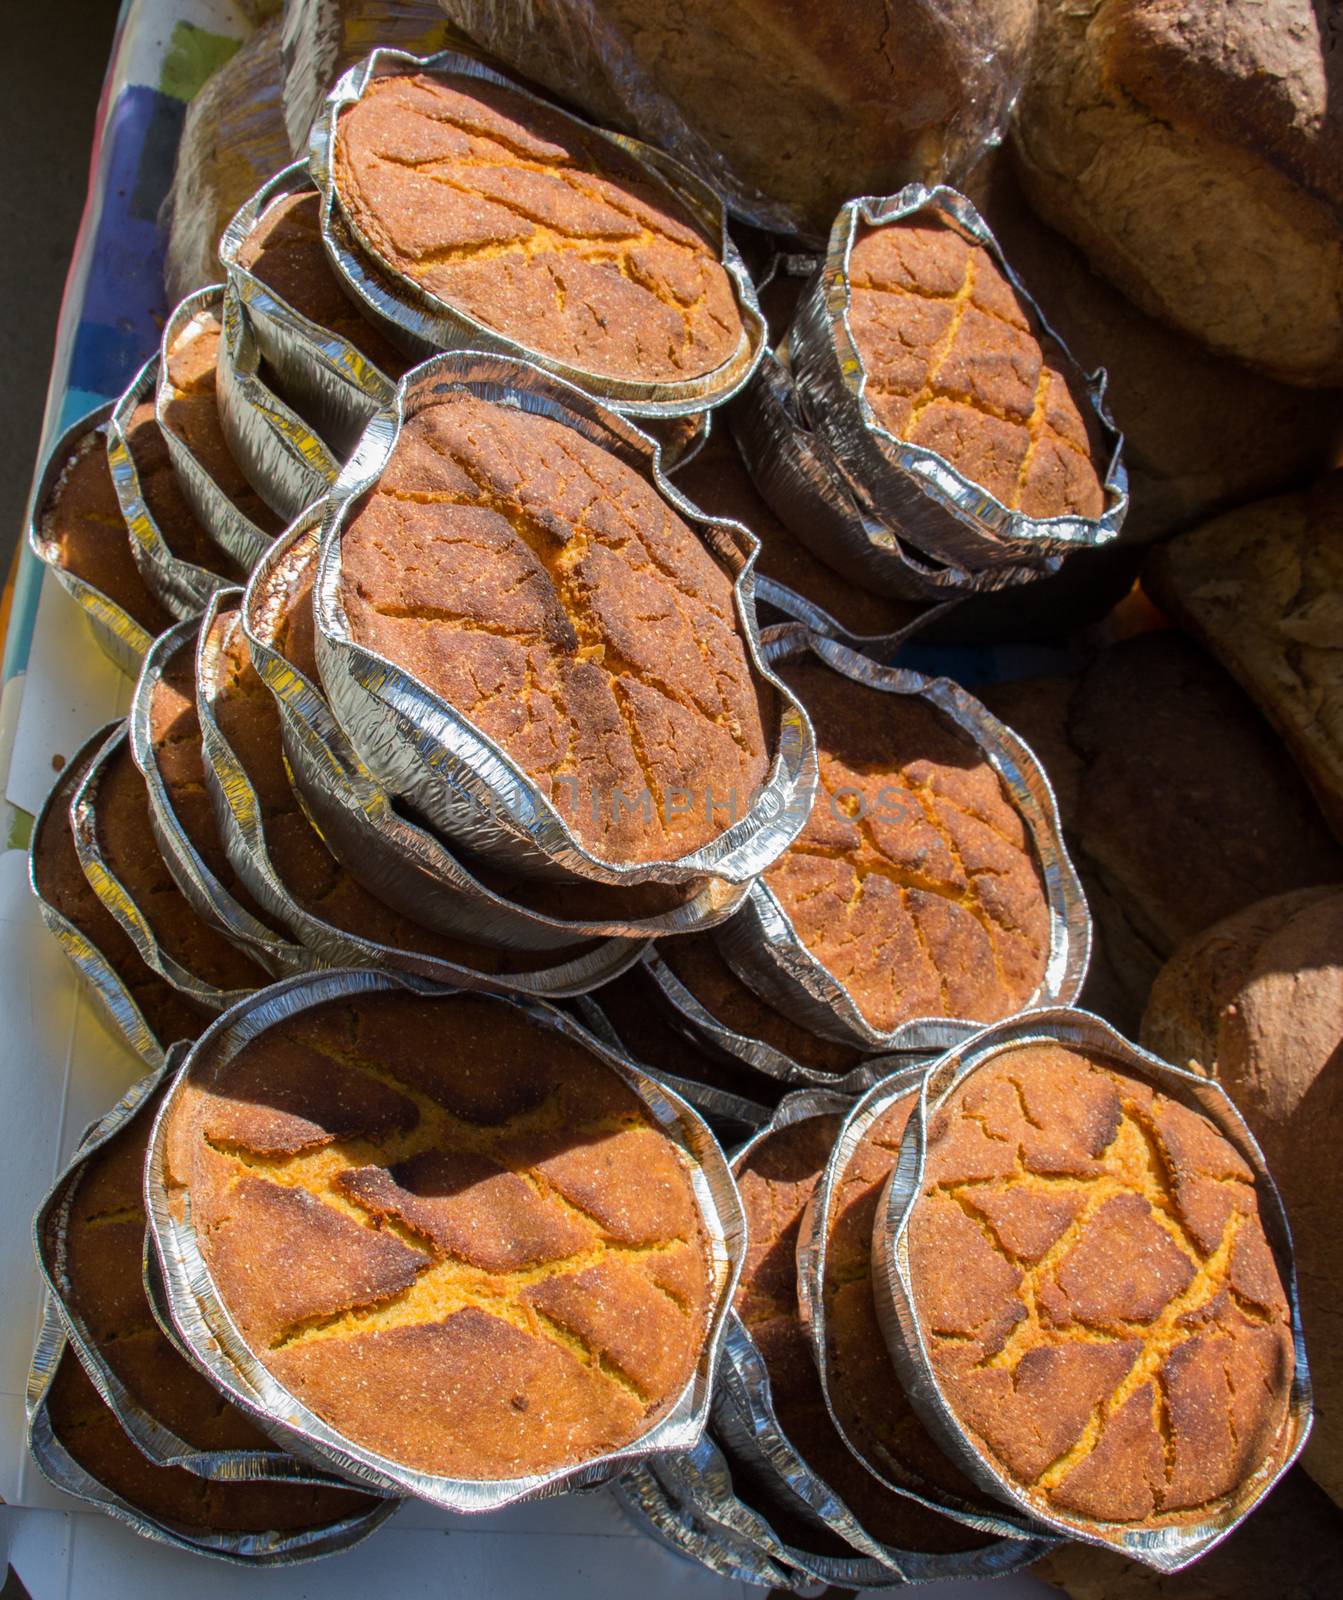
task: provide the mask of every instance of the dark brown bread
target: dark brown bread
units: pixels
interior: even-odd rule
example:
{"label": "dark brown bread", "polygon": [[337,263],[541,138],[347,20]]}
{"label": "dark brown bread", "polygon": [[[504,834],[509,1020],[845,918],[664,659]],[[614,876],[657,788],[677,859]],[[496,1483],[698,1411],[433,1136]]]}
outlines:
{"label": "dark brown bread", "polygon": [[475,1479],[512,1477],[570,1466],[638,1439],[674,1403],[698,1362],[715,1286],[712,1262],[686,1159],[613,1072],[577,1044],[540,1029],[508,1004],[460,994],[434,1001],[394,993],[330,1003],[270,1029],[184,1091],[167,1132],[170,1192],[187,1198],[214,1283],[252,1352],[289,1389],[348,1438],[417,1470]]}
{"label": "dark brown bread", "polygon": [[[490,736],[544,789],[587,848],[623,864],[674,857],[697,849],[743,815],[769,764],[769,692],[754,674],[738,625],[732,581],[692,530],[636,471],[557,421],[457,394],[424,408],[408,421],[381,479],[344,532],[340,597],[354,639],[403,667]],[[678,813],[678,791],[689,791],[689,807]]]}
{"label": "dark brown bread", "polygon": [[216,545],[193,513],[178,481],[157,419],[153,400],[146,400],[134,409],[125,430],[128,449],[136,467],[143,501],[173,557],[235,581],[245,576],[241,566]]}
{"label": "dark brown bread", "polygon": [[910,1220],[909,1264],[922,1330],[943,1395],[974,1446],[1040,1510],[1067,1519],[1158,1528],[1205,1518],[1280,1457],[1289,1439],[1287,1411],[1294,1364],[1289,1312],[1278,1269],[1266,1239],[1252,1170],[1207,1118],[1164,1096],[1103,1058],[1051,1043],[1007,1049],[954,1090],[932,1120],[923,1183]]}
{"label": "dark brown bread", "polygon": [[768,1370],[775,1413],[786,1436],[809,1466],[839,1497],[869,1534],[897,1548],[933,1552],[971,1549],[984,1542],[968,1530],[885,1488],[855,1457],[829,1417],[809,1340],[798,1310],[796,1252],[802,1218],[831,1153],[841,1119],[837,1113],[810,1117],[767,1135],[736,1170],[747,1221],[748,1251],[734,1306],[753,1337]]}
{"label": "dark brown bread", "polygon": [[333,177],[340,204],[362,237],[384,262],[448,304],[523,346],[597,376],[656,383],[690,380],[712,372],[736,354],[744,334],[731,283],[710,240],[672,191],[634,158],[564,114],[482,81],[415,76],[379,78],[339,119]]}
{"label": "dark brown bread", "polygon": [[208,1023],[212,1014],[174,989],[146,965],[127,934],[106,909],[85,877],[75,846],[68,815],[69,802],[91,763],[93,751],[84,761],[68,765],[57,782],[58,797],[50,806],[32,847],[32,869],[38,893],[72,924],[107,961],[131,996],[155,1037],[165,1045],[180,1039],[194,1039]]}
{"label": "dark brown bread", "polygon": [[803,833],[764,877],[810,952],[846,987],[871,1027],[887,1032],[913,1016],[952,1016],[990,1021],[1021,1008],[1043,979],[1049,939],[1049,910],[1031,839],[1000,780],[969,739],[925,700],[866,687],[809,658],[782,666],[779,673],[805,705],[816,732],[821,772],[817,797]]}
{"label": "dark brown bread", "polygon": [[55,545],[60,566],[100,590],[151,635],[158,635],[172,620],[147,588],[136,564],[110,472],[103,433],[94,430],[80,440],[38,515],[40,536]]}
{"label": "dark brown bread", "polygon": [[861,228],[850,253],[849,327],[867,376],[864,393],[880,425],[895,437],[936,451],[1001,503],[1037,519],[1066,514],[1095,518],[1104,510],[1103,462],[1098,431],[1085,392],[1063,363],[1060,352],[986,250],[944,224],[912,218],[874,228]]}

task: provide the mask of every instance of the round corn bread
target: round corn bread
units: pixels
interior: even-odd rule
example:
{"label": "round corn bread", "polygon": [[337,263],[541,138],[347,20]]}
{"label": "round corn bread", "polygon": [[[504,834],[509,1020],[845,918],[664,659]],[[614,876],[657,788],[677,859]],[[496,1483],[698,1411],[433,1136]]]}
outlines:
{"label": "round corn bread", "polygon": [[1003,505],[1037,519],[1065,515],[1099,517],[1105,504],[1098,428],[1086,393],[1062,362],[1061,353],[997,265],[990,251],[943,223],[904,218],[882,226],[861,228],[850,253],[848,324],[866,374],[864,394],[880,426],[896,438],[935,451]]}
{"label": "round corn bread", "polygon": [[692,380],[713,372],[733,357],[744,338],[740,311],[716,247],[672,190],[630,154],[564,113],[482,80],[416,75],[379,77],[339,116],[332,176],[339,203],[360,237],[386,265],[451,307],[529,349],[596,376],[656,383]]}
{"label": "round corn bread", "polygon": [[582,843],[605,858],[628,863],[674,858],[701,847],[743,816],[769,769],[768,688],[755,674],[738,624],[733,580],[688,525],[638,472],[561,422],[458,392],[437,400],[408,419],[378,483],[355,509],[342,535],[340,597],[352,639],[406,670],[498,744],[546,793]]}
{"label": "round corn bread", "polygon": [[941,1392],[973,1447],[1033,1505],[1065,1522],[1153,1528],[1208,1518],[1284,1449],[1294,1362],[1290,1315],[1278,1270],[1260,1219],[1253,1172],[1213,1123],[1095,1054],[1045,1042],[1007,1049],[973,1072],[938,1106],[930,1126],[923,1186],[909,1214],[909,1270],[918,1320]]}
{"label": "round corn bread", "polygon": [[126,1435],[68,1348],[63,1354],[46,1397],[46,1410],[55,1439],[92,1478],[137,1510],[170,1526],[200,1533],[298,1533],[369,1513],[380,1503],[375,1497],[344,1489],[276,1482],[221,1482],[204,1479],[180,1467],[161,1467],[151,1462]]}
{"label": "round corn bread", "polygon": [[142,500],[173,557],[235,581],[244,577],[243,568],[216,544],[194,514],[179,483],[167,445],[157,419],[154,401],[148,398],[133,409],[125,430],[127,448],[136,468]]}
{"label": "round corn bread", "polygon": [[173,620],[146,587],[132,554],[129,535],[112,480],[103,433],[93,429],[79,441],[38,514],[39,535],[56,547],[59,565],[106,595],[152,636],[162,632]]}
{"label": "round corn bread", "polygon": [[218,1296],[256,1358],[287,1390],[352,1442],[412,1470],[461,1479],[508,1479],[561,1470],[636,1442],[672,1407],[696,1369],[709,1325],[717,1275],[686,1157],[617,1074],[575,1041],[539,1026],[509,1004],[457,993],[432,1000],[393,993],[328,1002],[277,1024],[187,1082],[172,1106],[166,1131],[167,1183],[174,1206],[186,1202]]}
{"label": "round corn bread", "polygon": [[927,701],[862,685],[810,657],[775,668],[806,708],[816,733],[820,773],[816,798],[804,831],[763,877],[810,953],[847,989],[869,1026],[886,1033],[913,1017],[946,1016],[988,1022],[1013,1013],[1029,1002],[1043,980],[1050,947],[1050,911],[1030,835],[999,777],[968,737]]}
{"label": "round corn bread", "polygon": [[894,1548],[934,1553],[973,1549],[987,1540],[883,1486],[852,1452],[831,1421],[809,1341],[798,1310],[796,1252],[802,1218],[831,1154],[842,1117],[837,1113],[812,1116],[771,1132],[756,1144],[735,1171],[748,1225],[748,1251],[735,1299],[735,1309],[752,1336],[768,1371],[775,1416],[790,1442],[817,1476],[833,1490],[869,1534]]}

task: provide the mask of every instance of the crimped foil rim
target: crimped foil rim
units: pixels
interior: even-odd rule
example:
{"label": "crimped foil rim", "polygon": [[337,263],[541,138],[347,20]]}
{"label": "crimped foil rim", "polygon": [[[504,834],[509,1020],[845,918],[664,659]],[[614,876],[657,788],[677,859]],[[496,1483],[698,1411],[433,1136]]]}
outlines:
{"label": "crimped foil rim", "polygon": [[[851,1545],[868,1563],[877,1562],[894,1580],[908,1583],[997,1576],[1034,1562],[1050,1545],[1006,1538],[986,1549],[938,1554],[897,1548],[868,1533],[857,1516],[792,1443],[775,1412],[769,1370],[748,1328],[734,1310],[731,1316],[720,1359],[712,1423],[727,1453],[749,1444],[749,1457],[761,1472],[776,1475],[785,1493],[801,1502],[806,1511]],[[735,1151],[730,1159],[734,1177],[740,1178],[742,1167],[765,1140],[786,1128],[825,1115],[847,1116],[854,1102],[847,1096],[824,1090],[803,1090],[784,1097],[770,1122]],[[861,1579],[841,1573],[830,1580],[841,1585]]]}
{"label": "crimped foil rim", "polygon": [[[1049,956],[1039,986],[1019,1010],[1071,1003],[1081,991],[1089,961],[1092,929],[1084,892],[1067,850],[1049,777],[1029,746],[976,699],[949,679],[928,677],[911,669],[884,667],[834,641],[818,637],[798,624],[766,629],[762,649],[772,664],[792,660],[808,652],[841,675],[870,688],[923,699],[966,735],[997,774],[1030,835],[1050,914]],[[776,895],[761,878],[754,883],[743,910],[715,933],[716,941],[739,977],[781,1010],[826,1036],[844,1037],[877,1053],[940,1053],[981,1029],[983,1021],[951,1018],[911,1018],[885,1033],[868,1024],[848,988],[810,953]]]}
{"label": "crimped foil rim", "polygon": [[799,622],[820,636],[830,638],[855,652],[884,663],[927,626],[954,610],[960,603],[960,596],[934,603],[899,628],[883,634],[869,635],[854,634],[821,606],[798,591],[772,578],[757,573],[754,583],[757,602],[772,607],[789,620]]}
{"label": "crimped foil rim", "polygon": [[477,1512],[607,1479],[625,1463],[690,1447],[703,1434],[719,1348],[746,1248],[745,1219],[727,1161],[708,1126],[696,1111],[626,1056],[607,1047],[562,1012],[519,996],[491,996],[493,1003],[513,1007],[540,1029],[556,1031],[597,1057],[640,1099],[659,1129],[679,1147],[685,1159],[717,1279],[716,1295],[696,1369],[664,1416],[631,1445],[550,1472],[504,1480],[466,1480],[418,1472],[354,1443],[307,1409],[249,1351],[214,1286],[187,1215],[179,1223],[167,1202],[163,1150],[166,1126],[183,1085],[218,1055],[225,1060],[273,1023],[334,998],[403,991],[426,998],[451,998],[459,992],[402,974],[348,969],[293,977],[241,1003],[214,1024],[191,1049],[161,1105],[151,1137],[145,1177],[145,1199],[150,1231],[174,1322],[203,1372],[244,1409],[266,1419],[269,1432],[328,1463],[353,1484],[370,1484],[385,1493],[409,1494],[449,1510]]}
{"label": "crimped foil rim", "polygon": [[126,721],[120,721],[104,741],[72,798],[70,812],[76,850],[88,881],[102,903],[128,934],[145,963],[174,987],[199,1004],[220,1012],[236,1001],[251,994],[253,990],[222,990],[197,977],[163,950],[145,914],[107,864],[97,840],[96,819],[98,789],[108,762],[128,737]]}
{"label": "crimped foil rim", "polygon": [[[526,850],[536,870],[618,884],[651,881],[677,882],[703,874],[737,882],[754,876],[779,855],[804,826],[815,784],[816,755],[809,721],[796,698],[772,672],[760,652],[752,589],[757,541],[736,523],[709,518],[665,478],[657,442],[589,396],[529,364],[468,351],[443,354],[426,361],[399,384],[392,408],[376,414],[325,503],[321,556],[314,586],[317,661],[334,713],[358,750],[357,723],[368,720],[360,753],[366,759],[370,732],[389,733],[405,778],[424,772],[415,801],[432,821],[443,786],[452,787],[488,816],[513,851]],[[547,795],[499,746],[397,664],[352,640],[340,600],[341,550],[347,516],[360,496],[377,482],[395,448],[403,422],[436,396],[456,389],[548,417],[608,450],[644,477],[705,541],[711,555],[732,572],[740,635],[753,673],[776,694],[779,715],[769,776],[748,813],[698,849],[673,860],[622,864],[605,861],[582,846]],[[799,815],[799,788],[808,795],[806,813]],[[509,816],[510,803],[524,814]]]}
{"label": "crimped foil rim", "polygon": [[169,355],[179,338],[198,317],[209,312],[222,323],[224,287],[214,283],[188,294],[172,311],[162,332],[154,393],[156,419],[167,444],[172,464],[192,509],[219,547],[247,571],[271,543],[271,537],[240,511],[219,487],[210,473],[166,420],[167,408],[174,393],[169,377]]}
{"label": "crimped foil rim", "polygon": [[342,929],[301,906],[271,861],[258,797],[247,774],[213,713],[214,668],[209,638],[222,601],[217,595],[206,608],[197,649],[197,706],[202,735],[204,780],[214,804],[226,855],[259,903],[291,929],[300,942],[314,952],[316,964],[331,967],[358,966],[413,974],[441,985],[484,992],[558,998],[583,992],[620,974],[638,959],[643,945],[634,940],[608,939],[575,956],[561,949],[554,964],[528,971],[498,974],[458,965],[440,956],[391,947]]}
{"label": "crimped foil rim", "polygon": [[[308,969],[316,963],[312,952],[272,931],[247,910],[213,874],[187,833],[175,811],[153,745],[151,726],[152,695],[167,664],[198,637],[202,620],[190,619],[163,632],[150,648],[134,691],[127,721],[131,754],[147,788],[151,824],[160,852],[181,891],[201,918],[215,923],[237,946],[277,977]],[[216,592],[226,601],[241,593],[237,589]]]}
{"label": "crimped foil rim", "polygon": [[35,1213],[31,1231],[35,1256],[51,1302],[64,1326],[67,1342],[96,1390],[136,1446],[158,1467],[180,1467],[204,1479],[223,1482],[266,1481],[337,1484],[340,1480],[315,1472],[284,1452],[256,1450],[202,1450],[184,1440],[130,1394],[123,1381],[106,1362],[95,1338],[69,1297],[65,1232],[68,1225],[68,1212],[89,1159],[144,1111],[146,1102],[179,1067],[186,1050],[185,1044],[175,1044],[158,1067],[131,1086],[116,1104],[88,1130]]}
{"label": "crimped foil rim", "polygon": [[688,1032],[730,1054],[756,1070],[780,1082],[828,1089],[851,1096],[863,1092],[888,1071],[893,1063],[876,1057],[842,1073],[827,1073],[823,1069],[808,1067],[763,1041],[734,1031],[712,1014],[680,980],[654,947],[645,952],[641,959],[649,977]]}
{"label": "crimped foil rim", "polygon": [[[35,859],[37,847],[50,813],[63,787],[64,768],[48,793],[34,821],[28,855],[29,882],[45,926],[53,934],[78,973],[97,996],[109,1017],[131,1048],[152,1068],[160,1068],[165,1058],[165,1042],[159,1040],[117,972],[89,936],[45,899],[38,885]],[[97,751],[122,724],[117,719],[96,730],[67,762],[67,767],[79,766],[88,752]]]}
{"label": "crimped foil rim", "polygon": [[576,997],[575,1004],[584,1026],[607,1047],[634,1060],[649,1077],[668,1086],[706,1116],[739,1123],[748,1127],[757,1127],[769,1119],[770,1108],[717,1086],[671,1073],[641,1061],[626,1044],[600,1005],[600,990]]}
{"label": "crimped foil rim", "polygon": [[338,474],[340,464],[313,427],[303,420],[260,376],[261,354],[249,317],[235,286],[225,285],[219,314],[222,328],[217,369],[218,410],[226,444],[256,491],[288,522],[310,504],[323,497]]}
{"label": "crimped foil rim", "polygon": [[247,1568],[293,1565],[353,1548],[399,1509],[401,1501],[388,1498],[367,1512],[327,1526],[286,1535],[210,1533],[180,1531],[142,1511],[107,1488],[70,1456],[52,1428],[45,1401],[67,1343],[65,1328],[49,1297],[27,1381],[26,1403],[29,1452],[44,1477],[57,1489],[96,1508],[147,1539],[195,1554],[204,1555]]}
{"label": "crimped foil rim", "polygon": [[147,586],[164,607],[180,621],[199,613],[212,590],[231,584],[233,580],[175,556],[144,499],[139,472],[129,445],[127,429],[136,406],[154,397],[158,381],[159,356],[156,352],[146,361],[113,407],[107,431],[109,465],[120,508],[128,529],[133,554]]}
{"label": "crimped foil rim", "polygon": [[241,624],[256,671],[276,699],[285,731],[286,754],[296,791],[307,810],[313,811],[334,855],[340,856],[341,830],[330,822],[333,807],[364,830],[370,849],[399,855],[422,877],[507,919],[513,930],[537,930],[512,940],[520,948],[556,947],[595,938],[645,939],[711,927],[735,913],[747,894],[747,885],[730,885],[710,877],[695,896],[669,911],[645,918],[561,919],[515,903],[483,884],[437,835],[394,810],[391,795],[366,767],[332,712],[325,691],[275,650],[263,612],[279,569],[299,543],[316,530],[324,512],[315,506],[282,535],[254,570],[240,607]]}
{"label": "crimped foil rim", "polygon": [[[874,1230],[873,1285],[879,1320],[894,1362],[921,1417],[944,1450],[983,1489],[1053,1533],[1116,1551],[1166,1574],[1176,1572],[1208,1552],[1237,1528],[1300,1456],[1312,1427],[1312,1397],[1290,1229],[1278,1190],[1256,1140],[1220,1083],[1166,1062],[1130,1042],[1099,1016],[1061,1005],[1028,1013],[984,1029],[929,1067],[904,1135],[900,1156],[880,1198]],[[971,1443],[942,1392],[918,1320],[918,1297],[908,1259],[908,1227],[923,1185],[928,1122],[949,1095],[999,1054],[1022,1045],[1049,1042],[1095,1052],[1210,1120],[1252,1168],[1261,1216],[1290,1306],[1295,1365],[1285,1427],[1290,1436],[1241,1488],[1231,1507],[1196,1524],[1137,1530],[1125,1524],[1051,1513],[1026,1496]]]}
{"label": "crimped foil rim", "polygon": [[[639,140],[592,124],[477,58],[448,49],[425,57],[383,46],[346,72],[333,85],[311,130],[308,157],[310,173],[322,196],[321,228],[328,255],[359,304],[422,355],[453,347],[485,348],[538,366],[631,416],[672,417],[725,403],[749,380],[764,347],[766,332],[750,276],[729,233],[722,198],[671,156]],[[361,98],[374,77],[409,73],[472,79],[503,88],[611,144],[651,173],[657,183],[670,190],[718,245],[718,260],[729,277],[743,329],[735,354],[710,372],[677,382],[650,383],[599,375],[542,354],[478,321],[389,266],[360,234],[341,201],[333,178],[336,131],[341,110]]]}
{"label": "crimped foil rim", "polygon": [[[885,1488],[987,1535],[1008,1540],[1039,1540],[1042,1528],[1034,1517],[1027,1518],[969,1502],[926,1481],[899,1483],[880,1470],[854,1444],[837,1413],[832,1396],[827,1351],[827,1319],[824,1290],[830,1217],[835,1191],[859,1143],[873,1123],[898,1100],[918,1094],[928,1071],[926,1063],[906,1066],[875,1085],[849,1109],[802,1221],[797,1248],[797,1288],[800,1320],[811,1344],[827,1412],[838,1434],[857,1459]],[[892,1364],[891,1384],[901,1383]],[[873,1282],[879,1274],[874,1263]]]}
{"label": "crimped foil rim", "polygon": [[[903,534],[921,549],[947,553],[975,567],[1099,547],[1116,539],[1128,508],[1128,479],[1122,460],[1123,439],[1104,404],[1106,374],[1086,375],[1007,261],[991,230],[970,201],[948,186],[915,184],[887,197],[861,196],[844,203],[833,224],[822,268],[802,298],[789,338],[803,406],[828,438],[842,473],[873,507],[902,507]],[[1071,515],[1036,519],[1005,506],[936,451],[898,439],[881,427],[866,397],[867,373],[849,323],[849,261],[860,223],[876,227],[928,210],[986,249],[1060,351],[1064,364],[1084,389],[1110,455],[1103,482],[1107,505],[1097,519]],[[909,488],[916,488],[927,504],[910,503]]]}
{"label": "crimped foil rim", "polygon": [[70,424],[50,449],[30,494],[24,532],[29,549],[52,573],[58,583],[81,608],[100,647],[121,670],[134,678],[154,636],[109,596],[60,560],[56,544],[44,535],[41,528],[45,506],[74,461],[84,450],[107,449],[108,428],[116,402],[107,400]]}

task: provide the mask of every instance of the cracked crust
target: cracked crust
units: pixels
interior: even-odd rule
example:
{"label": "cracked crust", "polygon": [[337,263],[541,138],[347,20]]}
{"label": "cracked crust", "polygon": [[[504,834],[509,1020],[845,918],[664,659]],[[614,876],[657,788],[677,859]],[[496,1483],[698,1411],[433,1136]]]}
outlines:
{"label": "cracked crust", "polygon": [[691,380],[714,372],[737,352],[744,334],[731,282],[713,246],[674,193],[634,158],[565,114],[483,81],[417,75],[380,77],[339,117],[332,173],[339,202],[361,236],[388,266],[456,309],[530,349],[601,377],[658,383]]}
{"label": "cracked crust", "polygon": [[546,792],[584,846],[612,861],[630,863],[675,858],[701,847],[748,811],[752,794],[768,774],[769,689],[757,680],[738,626],[733,582],[692,530],[638,473],[558,421],[457,394],[422,409],[406,423],[382,478],[352,517],[343,535],[340,598],[353,639],[400,665],[497,743]]}
{"label": "cracked crust", "polygon": [[193,512],[179,484],[152,400],[145,400],[135,407],[125,429],[126,445],[136,468],[143,502],[172,556],[233,581],[245,580],[244,569],[215,543]]}
{"label": "cracked crust", "polygon": [[176,1206],[188,1197],[198,1238],[219,1294],[256,1357],[292,1392],[348,1438],[416,1470],[465,1479],[510,1478],[574,1465],[636,1441],[670,1408],[696,1369],[715,1291],[711,1253],[685,1157],[615,1074],[574,1042],[540,1029],[507,1005],[460,994],[431,1002],[396,994],[327,1003],[270,1029],[179,1097],[167,1128],[168,1184]]}
{"label": "cracked crust", "polygon": [[747,1219],[749,1247],[734,1306],[754,1340],[768,1371],[775,1414],[786,1436],[810,1467],[840,1498],[870,1534],[895,1548],[936,1552],[973,1549],[986,1542],[964,1528],[885,1488],[855,1457],[829,1417],[809,1341],[798,1312],[796,1251],[802,1218],[831,1153],[842,1118],[837,1113],[810,1117],[771,1133],[757,1144],[735,1174]]}
{"label": "cracked crust", "polygon": [[1003,505],[1036,519],[1067,515],[1098,518],[1105,504],[1099,431],[1083,388],[1065,369],[1059,351],[1000,270],[991,253],[943,223],[904,219],[880,227],[861,227],[849,256],[849,329],[867,375],[864,394],[880,425],[895,437],[935,451]]}
{"label": "cracked crust", "polygon": [[214,1015],[174,989],[144,962],[129,936],[102,903],[85,876],[75,846],[68,813],[69,802],[97,753],[92,751],[81,761],[68,764],[57,783],[58,798],[50,805],[32,848],[32,870],[38,893],[80,933],[106,961],[129,994],[157,1040],[164,1045],[182,1039],[195,1039]]}
{"label": "cracked crust", "polygon": [[182,1468],[156,1466],[130,1441],[67,1347],[45,1400],[53,1435],[81,1467],[106,1488],[146,1515],[169,1524],[201,1532],[290,1533],[324,1526],[372,1511],[380,1503],[373,1497],[342,1489],[272,1482],[231,1483],[206,1480]]}
{"label": "cracked crust", "polygon": [[103,593],[152,636],[157,636],[173,621],[147,588],[135,561],[110,470],[103,432],[94,429],[78,441],[40,512],[38,526],[41,538],[55,546],[59,565]]}
{"label": "cracked crust", "polygon": [[1205,1520],[1276,1459],[1285,1445],[1294,1362],[1288,1305],[1260,1218],[1252,1171],[1210,1121],[1090,1054],[1047,1044],[1015,1046],[972,1074],[937,1111],[930,1130],[924,1185],[910,1216],[909,1263],[920,1324],[943,1396],[974,1446],[1034,1504],[1064,1520],[1155,1527]]}
{"label": "cracked crust", "polygon": [[802,659],[777,669],[808,710],[817,736],[820,776],[817,798],[801,836],[764,876],[809,952],[847,989],[870,1026],[886,1033],[914,1016],[948,1016],[988,1022],[1020,1009],[1036,991],[1044,976],[1050,929],[1048,902],[1030,838],[1000,779],[967,737],[924,700],[862,686],[815,661]]}

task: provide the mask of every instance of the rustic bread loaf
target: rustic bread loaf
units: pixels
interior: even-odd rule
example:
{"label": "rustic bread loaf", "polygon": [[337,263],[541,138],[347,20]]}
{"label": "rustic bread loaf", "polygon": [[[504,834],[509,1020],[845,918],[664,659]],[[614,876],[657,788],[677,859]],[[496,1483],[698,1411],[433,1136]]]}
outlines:
{"label": "rustic bread loaf", "polygon": [[126,444],[137,471],[143,500],[172,556],[234,581],[245,577],[242,567],[213,541],[192,511],[178,481],[165,440],[157,420],[154,402],[148,399],[134,408],[126,429]]}
{"label": "rustic bread loaf", "polygon": [[1308,491],[1246,506],[1189,531],[1152,553],[1143,577],[1157,601],[1201,640],[1240,682],[1281,735],[1305,775],[1336,835],[1343,839],[1343,471],[1328,476]]}
{"label": "rustic bread loaf", "polygon": [[1182,943],[1156,979],[1143,1020],[1142,1041],[1149,1049],[1180,1065],[1193,1065],[1221,1081],[1255,1133],[1282,1191],[1296,1247],[1298,1278],[1316,1402],[1316,1423],[1303,1459],[1306,1469],[1335,1500],[1343,1504],[1343,1311],[1339,1299],[1343,1260],[1337,1215],[1343,1192],[1332,1130],[1343,1116],[1343,888],[1306,889],[1251,905]]}
{"label": "rustic bread loaf", "polygon": [[[584,846],[622,863],[675,858],[707,843],[748,810],[752,793],[768,773],[768,690],[753,670],[738,624],[732,580],[692,530],[638,473],[558,421],[457,393],[419,411],[405,425],[386,470],[343,531],[340,597],[352,638],[407,670],[496,742],[544,790]],[[677,811],[675,790],[689,794],[688,809]]]}
{"label": "rustic bread loaf", "polygon": [[1209,1119],[1154,1090],[1106,1058],[1052,1043],[1019,1045],[997,1055],[953,1089],[931,1119],[921,1187],[909,1215],[909,1271],[922,1335],[943,1397],[975,1449],[1034,1506],[1075,1525],[1114,1524],[1158,1528],[1207,1519],[1281,1458],[1290,1439],[1288,1409],[1295,1364],[1290,1316],[1279,1269],[1265,1235],[1253,1171]]}
{"label": "rustic bread loaf", "polygon": [[1014,140],[1027,193],[1045,218],[1077,242],[1092,262],[1144,310],[1223,352],[1289,382],[1313,384],[1343,381],[1343,229],[1343,111],[1340,107],[1335,27],[1310,0],[1275,0],[1250,7],[1223,0],[1196,6],[1170,0],[1044,0],[1033,70],[1015,113]]}
{"label": "rustic bread loaf", "polygon": [[167,1131],[169,1194],[186,1200],[216,1289],[251,1351],[288,1390],[351,1440],[415,1470],[467,1479],[512,1478],[564,1468],[637,1441],[675,1402],[699,1361],[716,1285],[710,1248],[686,1158],[612,1070],[576,1043],[539,1027],[506,1003],[461,994],[430,1000],[398,993],[328,1003],[270,1028],[180,1094]]}
{"label": "rustic bread loaf", "polygon": [[416,75],[379,77],[339,118],[332,175],[340,205],[361,239],[385,265],[453,308],[524,347],[595,376],[650,383],[682,382],[711,374],[737,354],[745,335],[731,280],[719,260],[717,247],[668,185],[620,147],[563,113],[484,80]]}

